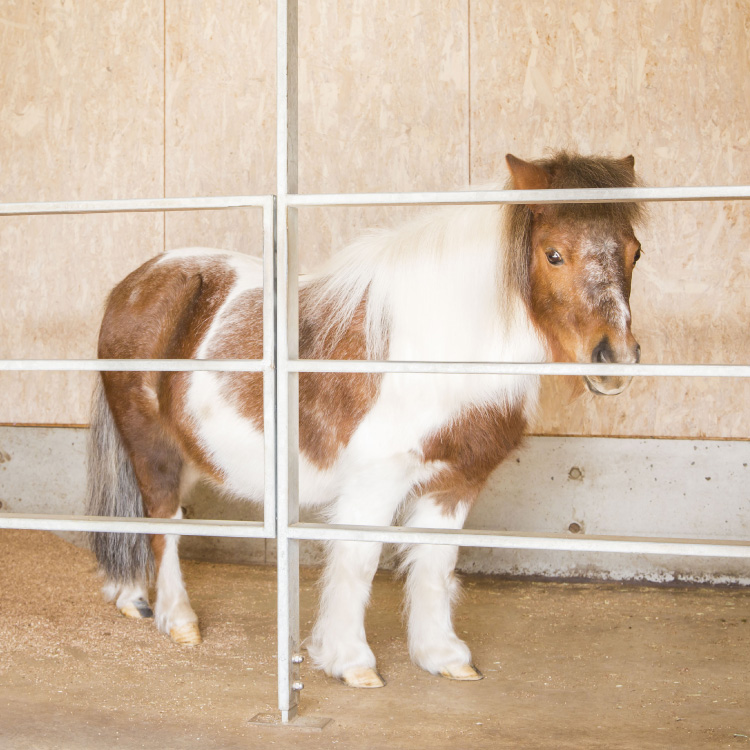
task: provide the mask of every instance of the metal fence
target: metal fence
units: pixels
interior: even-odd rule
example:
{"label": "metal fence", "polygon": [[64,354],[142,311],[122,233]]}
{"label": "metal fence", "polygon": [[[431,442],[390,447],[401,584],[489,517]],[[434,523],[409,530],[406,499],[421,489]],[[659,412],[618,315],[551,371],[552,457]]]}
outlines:
{"label": "metal fence", "polygon": [[300,372],[608,375],[750,378],[750,365],[612,365],[302,360],[298,357],[298,294],[297,209],[308,206],[420,205],[648,201],[750,200],[750,186],[726,186],[584,190],[490,191],[299,195],[297,175],[297,0],[277,0],[277,195],[228,197],[0,204],[0,216],[172,211],[259,208],[263,211],[264,285],[264,339],[263,360],[0,360],[0,371],[197,371],[264,372],[265,464],[264,522],[101,518],[68,515],[0,514],[0,528],[124,532],[248,538],[277,538],[278,619],[278,703],[281,722],[290,722],[296,714],[300,689],[299,584],[299,542],[303,540],[336,540],[442,544],[518,549],[750,558],[750,540],[729,541],[588,536],[573,538],[566,535],[331,525],[299,522],[298,473],[298,377]]}

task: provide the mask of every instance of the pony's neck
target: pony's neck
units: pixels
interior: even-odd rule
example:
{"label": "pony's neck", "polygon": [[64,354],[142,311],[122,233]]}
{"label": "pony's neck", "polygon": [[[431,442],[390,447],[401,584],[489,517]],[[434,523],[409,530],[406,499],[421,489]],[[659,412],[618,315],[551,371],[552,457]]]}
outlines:
{"label": "pony's neck", "polygon": [[540,359],[539,343],[528,317],[527,308],[517,291],[507,278],[501,227],[501,210],[495,206],[467,206],[437,211],[420,225],[406,229],[399,252],[392,253],[393,268],[388,281],[389,311],[391,320],[389,358],[455,361],[488,361],[525,358]]}
{"label": "pony's neck", "polygon": [[497,360],[540,361],[544,353],[519,292],[507,277],[500,209],[496,206],[463,206],[434,210],[396,229],[364,237],[335,257],[323,271],[305,282],[314,291],[315,305],[326,305],[335,311],[331,324],[343,330],[362,299],[367,295],[367,323],[368,353],[371,358],[387,357],[394,360],[489,361]]}

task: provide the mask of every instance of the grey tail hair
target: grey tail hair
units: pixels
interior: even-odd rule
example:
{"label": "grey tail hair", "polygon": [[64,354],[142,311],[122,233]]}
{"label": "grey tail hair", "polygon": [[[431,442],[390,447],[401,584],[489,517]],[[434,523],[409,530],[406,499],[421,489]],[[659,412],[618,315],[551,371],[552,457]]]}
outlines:
{"label": "grey tail hair", "polygon": [[[124,447],[107,400],[101,379],[98,378],[93,400],[88,452],[87,514],[95,516],[143,517],[143,502],[132,465]],[[147,583],[153,575],[154,563],[150,542],[145,534],[101,532],[91,532],[90,542],[101,570],[109,582],[124,585],[132,583]]]}

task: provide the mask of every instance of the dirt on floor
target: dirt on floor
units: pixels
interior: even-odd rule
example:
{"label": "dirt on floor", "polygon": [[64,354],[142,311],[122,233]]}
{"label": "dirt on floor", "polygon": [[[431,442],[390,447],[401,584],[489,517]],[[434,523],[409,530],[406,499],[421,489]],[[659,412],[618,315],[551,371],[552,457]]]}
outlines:
{"label": "dirt on floor", "polygon": [[[127,620],[101,598],[92,555],[45,532],[0,531],[0,749],[105,748],[200,750],[252,748],[488,748],[750,748],[750,593],[747,589],[650,587],[618,584],[522,582],[486,577],[464,577],[464,596],[456,612],[457,632],[468,641],[485,680],[473,683],[455,683],[420,671],[408,659],[401,613],[401,583],[385,573],[376,578],[368,624],[369,638],[387,685],[381,690],[350,689],[303,664],[302,714],[334,720],[320,732],[248,724],[256,713],[276,711],[275,569],[185,562],[184,573],[205,641],[195,648],[176,646],[148,621]],[[309,634],[315,607],[315,570],[303,571],[302,631]]]}

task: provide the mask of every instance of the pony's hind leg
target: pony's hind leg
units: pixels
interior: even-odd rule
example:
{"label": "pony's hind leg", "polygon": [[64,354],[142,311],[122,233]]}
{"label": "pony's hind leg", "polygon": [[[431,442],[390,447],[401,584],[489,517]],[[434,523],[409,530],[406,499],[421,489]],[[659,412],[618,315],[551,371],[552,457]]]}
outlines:
{"label": "pony's hind leg", "polygon": [[[156,415],[132,410],[123,424],[123,440],[127,447],[132,468],[140,493],[144,515],[150,518],[176,519],[182,516],[180,505],[184,483],[185,465],[180,450],[164,432]],[[171,637],[175,642],[193,645],[201,641],[196,615],[190,605],[183,581],[178,558],[178,535],[153,534],[148,538],[156,571],[156,599],[154,609],[155,621],[160,630]],[[131,590],[123,586],[117,605],[125,615],[134,610],[139,611],[138,601],[145,590],[145,582],[137,581]],[[129,594],[139,597],[129,606],[120,606]]]}
{"label": "pony's hind leg", "polygon": [[[123,616],[133,619],[148,619],[154,616],[149,604],[148,587],[148,580],[152,562],[148,541],[140,535],[130,534],[99,534],[95,544],[96,552],[99,560],[120,561],[119,570],[111,564],[102,567],[106,579],[101,591],[105,599],[114,603]],[[124,570],[123,560],[127,562],[129,569]],[[104,547],[111,547],[109,551],[104,551]],[[143,562],[132,563],[139,560]]]}
{"label": "pony's hind leg", "polygon": [[[416,664],[429,672],[458,680],[477,680],[483,677],[473,666],[469,648],[455,633],[452,622],[452,606],[459,593],[459,584],[454,573],[458,552],[457,545],[424,545],[406,546],[402,567],[406,572],[406,606],[408,621],[408,638],[410,654]],[[468,511],[468,505],[462,503],[451,509],[445,508],[427,495],[418,499],[406,525],[417,528],[460,529],[463,525]]]}
{"label": "pony's hind leg", "polygon": [[[182,576],[178,553],[179,535],[154,535],[151,540],[158,572],[156,585],[157,593],[155,608],[156,623],[160,630],[169,636],[176,643],[184,645],[199,645],[202,641],[197,615],[191,607]],[[179,507],[172,518],[178,519],[183,516]]]}
{"label": "pony's hind leg", "polygon": [[[156,570],[156,598],[154,610],[155,621],[159,629],[177,643],[187,645],[196,645],[202,642],[197,617],[190,604],[181,571],[178,552],[179,535],[153,534],[150,539]],[[185,466],[176,448],[166,442],[159,445],[152,444],[150,452],[144,457],[134,458],[134,468],[140,484],[147,516],[154,518],[181,519],[182,515],[180,502],[184,489],[183,477]]]}

